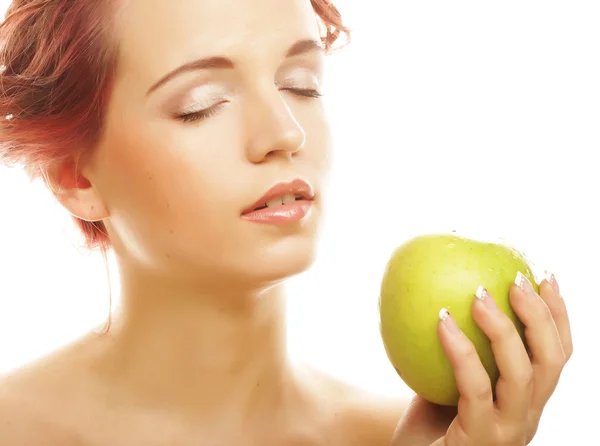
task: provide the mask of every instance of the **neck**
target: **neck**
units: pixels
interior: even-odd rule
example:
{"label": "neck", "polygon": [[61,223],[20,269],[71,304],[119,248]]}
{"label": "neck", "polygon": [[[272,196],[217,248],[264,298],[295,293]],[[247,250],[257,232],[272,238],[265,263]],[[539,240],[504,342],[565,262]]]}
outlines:
{"label": "neck", "polygon": [[209,290],[198,284],[174,287],[173,283],[121,269],[122,306],[111,329],[112,349],[111,374],[114,380],[133,392],[135,398],[150,404],[169,405],[173,410],[184,408],[197,412],[203,409],[212,414],[228,411],[242,415],[282,405],[283,388],[289,388],[293,379],[287,359],[283,292],[281,285],[258,289],[236,289]]}

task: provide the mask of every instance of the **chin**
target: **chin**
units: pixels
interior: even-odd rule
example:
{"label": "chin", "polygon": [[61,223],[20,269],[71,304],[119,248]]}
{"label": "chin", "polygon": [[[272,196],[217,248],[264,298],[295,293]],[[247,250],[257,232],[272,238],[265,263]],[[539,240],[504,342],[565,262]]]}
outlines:
{"label": "chin", "polygon": [[279,283],[307,271],[313,264],[315,260],[317,251],[317,244],[314,237],[290,237],[267,249],[263,249],[258,252],[242,266],[243,270],[242,275],[246,276],[248,280],[258,285],[269,285]]}
{"label": "chin", "polygon": [[278,228],[274,231],[270,228],[263,228],[259,226],[253,229],[253,234],[252,246],[248,246],[244,258],[244,263],[239,266],[243,276],[258,284],[269,284],[278,283],[307,271],[313,264],[316,258],[321,224],[318,213],[313,213],[310,219],[300,227]]}

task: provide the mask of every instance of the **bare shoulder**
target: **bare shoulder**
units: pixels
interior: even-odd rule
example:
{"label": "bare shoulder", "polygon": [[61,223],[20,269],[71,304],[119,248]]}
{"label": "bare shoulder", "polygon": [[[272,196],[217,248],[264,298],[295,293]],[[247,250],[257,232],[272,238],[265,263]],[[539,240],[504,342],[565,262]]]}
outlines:
{"label": "bare shoulder", "polygon": [[0,444],[17,444],[21,446],[47,445],[76,446],[81,444],[68,429],[65,415],[64,398],[77,383],[73,379],[72,367],[77,360],[77,342],[58,350],[49,355],[26,364],[0,377]]}
{"label": "bare shoulder", "polygon": [[77,445],[61,427],[39,409],[35,400],[30,398],[28,394],[23,394],[14,389],[7,389],[5,383],[0,383],[0,444],[27,446],[47,445],[52,446],[66,445],[73,446]]}
{"label": "bare shoulder", "polygon": [[386,397],[378,395],[356,386],[328,377],[324,377],[325,389],[330,401],[334,404],[335,416],[335,429],[342,437],[339,443],[350,446],[389,446],[398,423],[408,405],[409,401],[405,399],[394,397]]}

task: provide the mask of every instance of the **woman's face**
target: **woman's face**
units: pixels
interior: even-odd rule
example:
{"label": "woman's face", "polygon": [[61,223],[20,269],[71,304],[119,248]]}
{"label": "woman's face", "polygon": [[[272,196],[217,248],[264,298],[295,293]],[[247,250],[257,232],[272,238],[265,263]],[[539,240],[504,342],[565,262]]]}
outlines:
{"label": "woman's face", "polygon": [[[314,93],[322,91],[323,54],[316,17],[309,0],[129,0],[119,20],[120,62],[108,110],[105,133],[85,172],[109,212],[108,229],[117,253],[156,271],[203,279],[238,278],[242,281],[269,283],[305,270],[312,261],[320,209],[320,191],[328,163],[329,135],[322,102]],[[241,214],[274,184],[299,178],[308,181],[316,195],[307,215],[299,220],[271,223],[251,221]]]}

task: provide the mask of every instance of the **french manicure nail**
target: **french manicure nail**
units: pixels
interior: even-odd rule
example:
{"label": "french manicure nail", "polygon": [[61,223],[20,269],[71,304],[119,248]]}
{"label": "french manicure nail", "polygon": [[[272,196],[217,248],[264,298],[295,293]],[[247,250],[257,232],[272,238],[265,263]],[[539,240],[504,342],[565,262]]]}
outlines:
{"label": "french manicure nail", "polygon": [[552,286],[553,290],[557,293],[559,293],[559,289],[558,284],[556,280],[556,278],[554,274],[547,270],[545,272],[545,278],[548,283]]}
{"label": "french manicure nail", "polygon": [[480,285],[477,289],[475,295],[478,300],[483,303],[486,308],[490,310],[494,310],[498,308],[495,301],[489,293],[486,288]]}
{"label": "french manicure nail", "polygon": [[452,317],[449,312],[446,308],[442,308],[439,313],[439,318],[444,324],[448,331],[453,334],[457,334],[461,332],[461,331],[456,322]]}
{"label": "french manicure nail", "polygon": [[533,298],[537,298],[537,295],[531,283],[527,277],[520,272],[518,272],[515,280],[515,284],[528,296]]}

